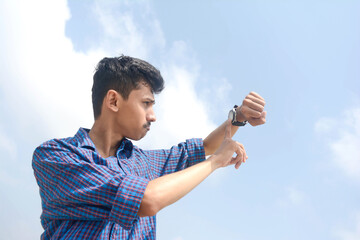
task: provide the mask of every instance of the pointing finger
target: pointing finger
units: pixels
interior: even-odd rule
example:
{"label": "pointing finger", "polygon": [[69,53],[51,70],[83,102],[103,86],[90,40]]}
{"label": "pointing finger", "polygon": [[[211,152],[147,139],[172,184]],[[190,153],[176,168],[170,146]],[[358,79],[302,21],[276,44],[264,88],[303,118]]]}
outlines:
{"label": "pointing finger", "polygon": [[245,163],[247,158],[247,155],[244,147],[243,144],[242,144],[238,142],[236,142],[239,148],[242,153],[242,155],[241,162]]}

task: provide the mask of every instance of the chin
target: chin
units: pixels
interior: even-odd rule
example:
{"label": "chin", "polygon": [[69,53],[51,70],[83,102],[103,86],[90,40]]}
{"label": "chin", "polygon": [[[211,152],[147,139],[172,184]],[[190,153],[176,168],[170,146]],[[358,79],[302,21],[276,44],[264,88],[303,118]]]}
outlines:
{"label": "chin", "polygon": [[146,136],[146,132],[145,134],[143,134],[135,136],[127,136],[127,138],[135,141],[139,141],[140,140]]}

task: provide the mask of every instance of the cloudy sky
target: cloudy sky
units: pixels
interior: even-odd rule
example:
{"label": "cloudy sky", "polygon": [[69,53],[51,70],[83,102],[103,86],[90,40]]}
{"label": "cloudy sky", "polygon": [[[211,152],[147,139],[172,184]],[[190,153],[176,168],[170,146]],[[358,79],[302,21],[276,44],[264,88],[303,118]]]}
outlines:
{"label": "cloudy sky", "polygon": [[36,146],[49,139],[72,136],[80,126],[90,128],[92,124],[91,89],[94,67],[101,58],[123,54],[145,59],[160,69],[166,81],[166,88],[157,98],[156,111],[158,120],[146,138],[136,143],[144,148],[166,148],[192,137],[204,137],[225,120],[229,109],[235,104],[241,104],[242,99],[252,90],[266,98],[267,124],[255,128],[248,125],[238,131],[234,138],[245,145],[250,159],[238,170],[228,168],[219,170],[187,196],[158,214],[157,239],[184,240],[211,239],[258,240],[281,239],[360,240],[360,5],[360,1],[307,0],[303,1],[229,1],[114,1],[92,1],[1,0],[0,5],[0,187],[0,239],[38,239],[42,231],[40,220],[41,207],[38,190],[31,167],[32,152]]}

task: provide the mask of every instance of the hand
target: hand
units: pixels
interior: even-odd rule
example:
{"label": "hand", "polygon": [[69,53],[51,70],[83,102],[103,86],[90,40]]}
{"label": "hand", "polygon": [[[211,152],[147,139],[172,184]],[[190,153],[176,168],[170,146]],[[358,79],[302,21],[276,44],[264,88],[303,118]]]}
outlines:
{"label": "hand", "polygon": [[[216,167],[225,167],[229,165],[235,164],[235,168],[237,169],[240,167],[241,163],[245,162],[248,157],[247,158],[246,152],[243,145],[231,139],[231,120],[227,120],[225,130],[225,134],[224,139],[222,143],[215,153],[213,154],[214,158],[213,161],[215,161],[216,165]],[[234,153],[236,153],[236,157],[233,157]]]}
{"label": "hand", "polygon": [[245,98],[243,101],[241,106],[237,108],[237,121],[241,122],[246,120],[253,126],[255,126],[263,124],[266,122],[266,111],[264,111],[265,101],[260,95],[254,92],[250,92]]}

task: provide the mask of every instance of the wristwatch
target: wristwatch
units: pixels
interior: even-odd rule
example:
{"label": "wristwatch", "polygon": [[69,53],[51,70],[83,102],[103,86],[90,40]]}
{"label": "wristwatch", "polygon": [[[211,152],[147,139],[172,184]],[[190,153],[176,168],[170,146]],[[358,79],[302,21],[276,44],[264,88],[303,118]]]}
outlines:
{"label": "wristwatch", "polygon": [[234,105],[233,109],[231,109],[228,115],[228,119],[230,119],[232,124],[232,125],[237,126],[242,126],[246,125],[247,121],[246,120],[242,122],[237,121],[236,118],[237,118],[236,115],[236,110],[238,106],[236,105]]}

